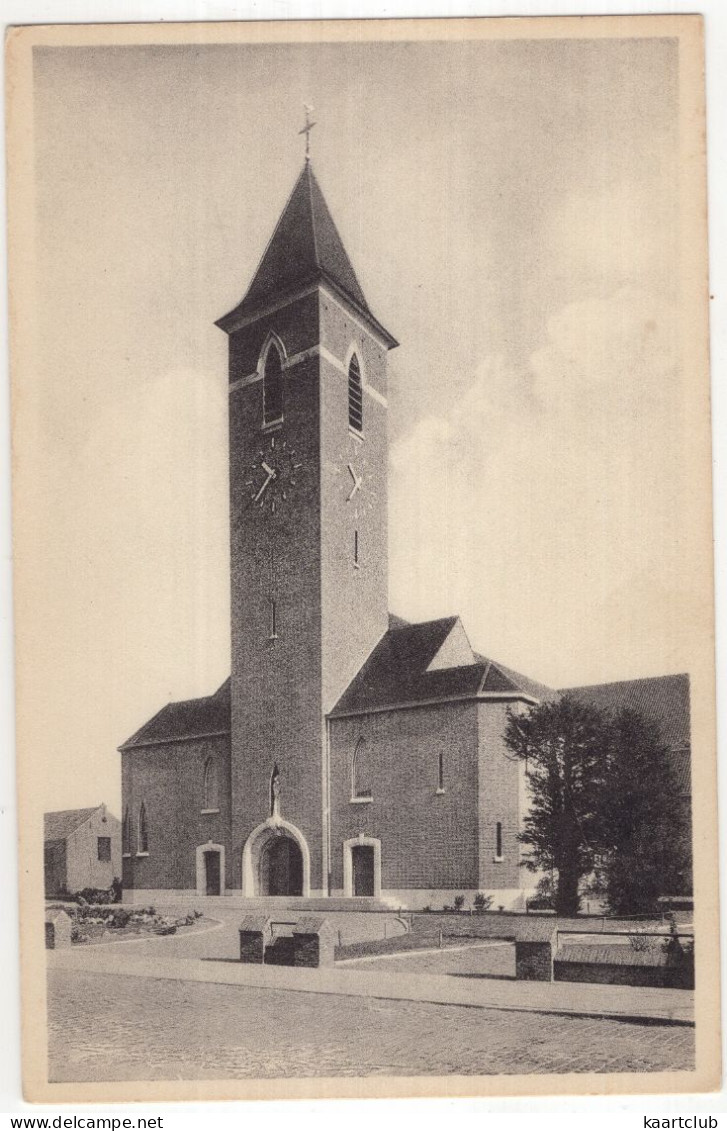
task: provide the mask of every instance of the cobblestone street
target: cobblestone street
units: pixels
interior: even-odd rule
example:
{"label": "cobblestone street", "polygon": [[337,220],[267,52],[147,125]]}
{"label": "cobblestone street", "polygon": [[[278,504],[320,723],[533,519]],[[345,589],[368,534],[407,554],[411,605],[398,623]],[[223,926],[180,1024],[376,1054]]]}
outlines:
{"label": "cobblestone street", "polygon": [[52,1082],[381,1075],[469,1075],[589,1072],[650,1072],[693,1068],[694,1030],[688,1027],[498,1011],[421,1003],[278,991],[167,980],[133,978],[56,970],[49,973],[49,1077]]}

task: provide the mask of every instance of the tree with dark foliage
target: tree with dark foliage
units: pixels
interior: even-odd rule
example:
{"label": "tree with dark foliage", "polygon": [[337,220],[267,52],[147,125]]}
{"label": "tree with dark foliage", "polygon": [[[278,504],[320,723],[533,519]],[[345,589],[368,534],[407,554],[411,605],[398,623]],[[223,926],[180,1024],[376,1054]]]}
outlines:
{"label": "tree with dark foliage", "polygon": [[631,710],[623,710],[615,716],[565,695],[557,700],[539,704],[528,715],[509,713],[505,744],[525,765],[532,802],[518,839],[531,850],[523,865],[533,871],[545,871],[555,875],[555,910],[559,915],[574,916],[579,910],[579,885],[586,876],[593,875],[592,889],[604,895],[612,913],[622,915],[657,911],[659,895],[682,890],[684,874],[682,817],[677,784],[671,766],[668,747],[662,741],[658,726]]}
{"label": "tree with dark foliage", "polygon": [[551,871],[557,874],[555,909],[559,915],[572,916],[579,911],[579,882],[594,869],[598,856],[601,826],[601,798],[606,785],[609,745],[611,738],[608,716],[566,694],[560,699],[542,703],[526,715],[510,713],[505,734],[506,746],[525,763],[531,794],[531,806],[518,839],[532,850],[523,865],[533,871]]}
{"label": "tree with dark foliage", "polygon": [[631,710],[623,710],[612,719],[606,788],[601,801],[600,859],[598,871],[609,908],[615,914],[649,913],[658,910],[658,896],[681,890],[684,866],[682,846],[684,833],[677,785],[671,765],[668,747],[663,743],[658,726]]}

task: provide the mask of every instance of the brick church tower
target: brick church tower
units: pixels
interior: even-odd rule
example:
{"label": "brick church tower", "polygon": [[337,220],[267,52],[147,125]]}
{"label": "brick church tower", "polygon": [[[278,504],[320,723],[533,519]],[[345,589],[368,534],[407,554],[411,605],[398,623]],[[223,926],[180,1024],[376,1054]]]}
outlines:
{"label": "brick church tower", "polygon": [[387,629],[387,350],[398,344],[372,315],[308,160],[305,164],[243,300],[216,324],[229,336],[229,397],[232,633],[230,841],[234,857],[242,853],[242,894],[327,895],[330,881],[330,759],[326,717]]}

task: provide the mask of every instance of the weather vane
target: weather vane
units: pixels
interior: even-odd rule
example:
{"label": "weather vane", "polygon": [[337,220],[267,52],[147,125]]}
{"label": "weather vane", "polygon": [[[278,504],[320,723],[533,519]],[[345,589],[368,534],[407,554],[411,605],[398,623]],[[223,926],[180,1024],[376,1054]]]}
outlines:
{"label": "weather vane", "polygon": [[310,158],[310,132],[317,122],[311,120],[311,116],[315,107],[305,104],[304,105],[306,124],[299,132],[299,134],[305,134],[305,159],[307,163]]}

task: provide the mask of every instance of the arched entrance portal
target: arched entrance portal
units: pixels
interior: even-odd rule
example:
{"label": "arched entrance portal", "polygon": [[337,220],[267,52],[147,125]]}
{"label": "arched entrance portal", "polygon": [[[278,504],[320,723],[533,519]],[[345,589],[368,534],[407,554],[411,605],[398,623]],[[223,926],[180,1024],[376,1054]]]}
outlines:
{"label": "arched entrance portal", "polygon": [[242,896],[253,897],[269,895],[310,896],[310,854],[305,838],[298,828],[276,814],[255,828],[245,843],[242,856]]}
{"label": "arched entrance portal", "polygon": [[301,851],[296,842],[287,835],[271,838],[263,847],[260,857],[260,894],[275,896],[301,896],[303,892],[303,860]]}

